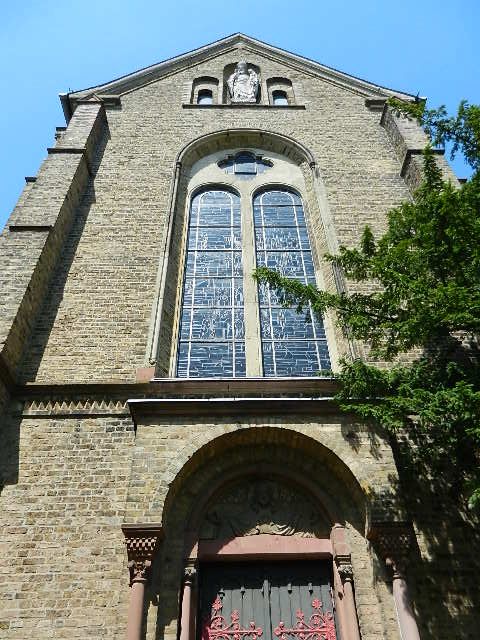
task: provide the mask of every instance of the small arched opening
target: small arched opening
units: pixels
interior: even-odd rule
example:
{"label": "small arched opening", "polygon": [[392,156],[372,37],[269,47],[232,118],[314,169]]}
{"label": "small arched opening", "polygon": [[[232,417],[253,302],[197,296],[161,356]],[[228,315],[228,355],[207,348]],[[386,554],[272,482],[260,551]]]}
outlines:
{"label": "small arched opening", "polygon": [[276,91],[272,91],[272,97],[273,105],[276,106],[288,106],[288,99],[286,91],[282,90],[274,90]]}
{"label": "small arched opening", "polygon": [[197,99],[197,104],[202,105],[209,105],[213,104],[213,91],[210,89],[202,89],[198,92]]}

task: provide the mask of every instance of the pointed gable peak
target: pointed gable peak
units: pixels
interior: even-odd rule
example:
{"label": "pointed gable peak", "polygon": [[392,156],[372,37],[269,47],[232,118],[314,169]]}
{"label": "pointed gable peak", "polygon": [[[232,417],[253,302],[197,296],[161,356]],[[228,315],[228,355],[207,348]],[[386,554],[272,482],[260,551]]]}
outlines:
{"label": "pointed gable peak", "polygon": [[277,61],[307,72],[329,81],[366,97],[384,97],[395,96],[409,101],[415,98],[413,95],[378,85],[269,44],[242,33],[238,32],[193,50],[144,68],[106,83],[82,90],[59,95],[68,120],[72,112],[72,105],[80,100],[84,100],[94,96],[119,96],[141,87],[160,78],[165,75],[177,72],[238,48],[244,48],[253,54],[267,55]]}

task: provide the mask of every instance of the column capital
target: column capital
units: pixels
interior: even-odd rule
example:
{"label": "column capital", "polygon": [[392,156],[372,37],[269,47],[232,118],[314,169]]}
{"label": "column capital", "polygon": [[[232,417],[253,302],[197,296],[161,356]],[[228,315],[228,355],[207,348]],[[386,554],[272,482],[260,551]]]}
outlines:
{"label": "column capital", "polygon": [[411,523],[407,522],[383,522],[381,523],[373,523],[368,533],[367,537],[372,543],[379,556],[385,561],[386,565],[392,568],[394,572],[394,578],[399,576],[405,565],[414,543],[414,532]]}
{"label": "column capital", "polygon": [[195,580],[197,573],[197,569],[195,566],[191,565],[187,565],[184,569],[184,584],[187,584],[192,585]]}
{"label": "column capital", "polygon": [[353,582],[353,568],[350,555],[336,555],[335,558],[335,562],[343,585],[346,582]]}
{"label": "column capital", "polygon": [[146,583],[150,577],[152,563],[163,535],[163,530],[161,525],[157,524],[125,524],[121,526],[125,539],[130,577],[130,586],[137,582]]}

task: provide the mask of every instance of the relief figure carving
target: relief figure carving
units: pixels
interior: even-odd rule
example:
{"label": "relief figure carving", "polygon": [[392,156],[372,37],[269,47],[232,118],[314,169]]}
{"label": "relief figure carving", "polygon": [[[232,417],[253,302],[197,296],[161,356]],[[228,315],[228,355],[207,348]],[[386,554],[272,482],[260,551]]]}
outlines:
{"label": "relief figure carving", "polygon": [[239,536],[247,536],[263,534],[308,537],[321,537],[328,529],[315,505],[306,496],[290,487],[271,480],[255,480],[238,484],[226,491],[207,511],[200,533],[201,539],[224,539]]}
{"label": "relief figure carving", "polygon": [[257,98],[259,82],[259,78],[256,72],[251,67],[250,69],[245,61],[239,61],[234,72],[229,76],[227,83],[230,97],[232,102],[255,103]]}

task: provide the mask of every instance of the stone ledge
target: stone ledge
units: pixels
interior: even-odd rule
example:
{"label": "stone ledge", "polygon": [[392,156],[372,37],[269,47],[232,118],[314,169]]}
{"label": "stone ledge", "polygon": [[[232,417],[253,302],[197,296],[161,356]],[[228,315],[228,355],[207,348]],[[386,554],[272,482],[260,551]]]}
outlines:
{"label": "stone ledge", "polygon": [[50,225],[9,225],[9,231],[14,232],[32,231],[43,232],[50,232],[54,226]]}
{"label": "stone ledge", "polygon": [[59,146],[57,147],[48,147],[47,150],[48,154],[74,154],[83,155],[86,151],[86,147],[75,147]]}
{"label": "stone ledge", "polygon": [[264,109],[293,110],[306,110],[306,105],[277,105],[263,104],[247,103],[225,104],[199,104],[183,103],[181,108],[188,109],[233,109],[238,108],[245,109],[243,108]]}
{"label": "stone ledge", "polygon": [[26,416],[44,417],[57,416],[93,416],[108,415],[129,416],[129,397],[133,403],[163,403],[162,411],[182,412],[194,406],[194,401],[199,402],[201,407],[205,407],[209,402],[215,404],[220,398],[224,405],[219,411],[225,412],[226,403],[233,403],[228,411],[234,408],[238,411],[240,401],[248,401],[251,409],[256,411],[270,403],[270,412],[274,404],[278,411],[289,411],[293,401],[307,401],[297,407],[298,412],[303,407],[307,408],[307,402],[318,401],[307,410],[320,410],[319,401],[324,412],[329,401],[338,413],[338,408],[332,398],[339,389],[339,383],[334,378],[249,378],[237,379],[227,378],[183,379],[175,378],[155,379],[149,382],[123,383],[46,385],[31,383],[22,386],[18,385],[12,389],[16,404],[14,412]]}
{"label": "stone ledge", "polygon": [[317,415],[338,414],[340,410],[337,403],[331,398],[313,398],[297,397],[285,398],[277,397],[255,398],[230,398],[215,398],[159,399],[155,398],[129,399],[127,403],[131,413],[135,428],[142,417],[149,416],[193,415],[197,417],[202,416],[274,415],[286,415],[313,414]]}
{"label": "stone ledge", "polygon": [[387,100],[386,98],[366,98],[365,100],[365,104],[367,108],[371,111],[375,112],[379,112],[383,111]]}
{"label": "stone ledge", "polygon": [[309,397],[331,397],[340,389],[339,381],[332,377],[311,376],[313,377],[277,377],[273,378],[259,377],[231,378],[154,378],[147,382],[103,382],[59,384],[48,384],[28,383],[17,387],[16,395],[26,398],[56,397],[80,395],[85,396],[108,395],[112,396],[141,397],[221,397],[249,395],[251,397],[255,395],[261,396],[271,394],[298,397],[305,393]]}
{"label": "stone ledge", "polygon": [[[413,156],[417,156],[423,154],[424,149],[420,148],[411,148],[407,150],[404,158],[400,172],[400,176],[404,177],[407,171],[408,166]],[[442,147],[437,149],[432,149],[432,153],[435,155],[444,155],[445,151]]]}

